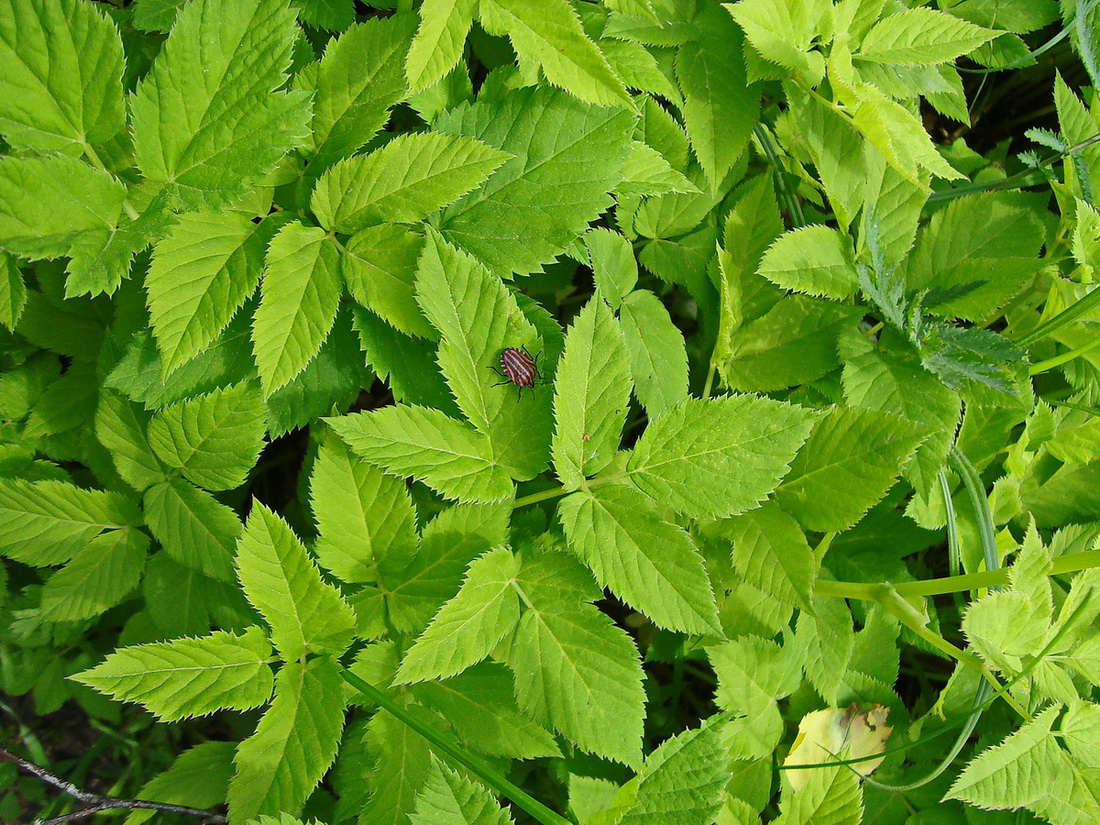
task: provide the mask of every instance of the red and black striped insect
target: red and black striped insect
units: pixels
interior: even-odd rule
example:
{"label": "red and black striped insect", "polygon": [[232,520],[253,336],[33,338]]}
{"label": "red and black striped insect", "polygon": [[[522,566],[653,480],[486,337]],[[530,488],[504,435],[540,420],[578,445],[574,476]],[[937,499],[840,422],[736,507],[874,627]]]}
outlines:
{"label": "red and black striped insect", "polygon": [[525,347],[521,348],[509,347],[503,349],[499,357],[500,368],[488,367],[506,380],[493,385],[498,386],[509,383],[516,385],[521,399],[523,387],[532,388],[536,386],[536,379],[540,377],[536,359],[532,357]]}

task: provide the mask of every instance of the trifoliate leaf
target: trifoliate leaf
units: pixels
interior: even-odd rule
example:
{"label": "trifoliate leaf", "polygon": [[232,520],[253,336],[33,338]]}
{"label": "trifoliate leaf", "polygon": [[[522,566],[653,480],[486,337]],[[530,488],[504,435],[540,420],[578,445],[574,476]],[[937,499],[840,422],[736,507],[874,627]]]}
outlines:
{"label": "trifoliate leaf", "polygon": [[607,486],[569,496],[559,504],[559,514],[571,549],[592,570],[601,586],[608,588],[626,603],[646,614],[658,626],[685,633],[721,635],[714,595],[699,551],[688,534],[681,527],[664,520],[646,496],[629,487]]}
{"label": "trifoliate leaf", "polygon": [[868,410],[834,408],[815,423],[813,430],[791,464],[791,471],[777,490],[776,499],[781,507],[796,517],[804,528],[823,532],[846,530],[883,497],[928,432],[923,426],[890,414]]}
{"label": "trifoliate leaf", "polygon": [[211,490],[229,490],[242,484],[255,463],[264,444],[264,410],[255,384],[243,383],[167,407],[153,417],[148,428],[149,442],[157,456],[167,467],[180,470],[184,477],[201,487]]}
{"label": "trifoliate leaf", "polygon": [[272,170],[284,153],[302,141],[308,130],[309,94],[277,91],[285,82],[297,28],[294,14],[285,0],[243,0],[228,5],[218,0],[195,0],[182,8],[151,70],[139,84],[132,101],[134,144],[138,166],[148,180],[168,185],[184,205],[192,210],[221,208],[245,193],[255,181]]}
{"label": "trifoliate leaf", "polygon": [[164,721],[174,721],[189,717],[205,715],[221,709],[247,710],[269,701],[274,680],[268,662],[272,652],[266,636],[257,628],[250,628],[241,636],[219,630],[208,636],[126,647],[112,653],[100,664],[75,676],[74,680],[121,700],[139,702]]}
{"label": "trifoliate leaf", "polygon": [[566,489],[575,489],[588,477],[606,467],[617,451],[626,417],[631,387],[628,355],[620,328],[612,312],[598,292],[578,315],[567,335],[565,349],[555,380],[554,411],[556,423],[552,447],[554,468]]}
{"label": "trifoliate leaf", "polygon": [[443,606],[406,654],[396,677],[396,683],[409,683],[454,676],[487,656],[506,634],[514,629],[519,618],[519,597],[514,583],[519,567],[518,560],[506,549],[498,548],[471,562],[464,582],[457,595]]}
{"label": "trifoliate leaf", "polygon": [[304,546],[283,519],[258,502],[254,502],[252,511],[237,544],[237,563],[238,576],[246,597],[272,627],[272,639],[285,661],[292,662],[309,653],[342,654],[350,642],[355,616],[334,587],[322,581],[319,570],[306,553]]}
{"label": "trifoliate leaf", "polygon": [[107,142],[123,128],[126,114],[123,93],[124,58],[121,38],[115,24],[96,5],[76,0],[6,0],[0,15],[0,132],[13,147],[49,152]]}
{"label": "trifoliate leaf", "polygon": [[383,222],[410,223],[420,221],[478,186],[510,156],[506,153],[471,138],[431,132],[403,134],[369,155],[358,155],[335,164],[322,175],[313,193],[310,207],[324,228],[350,234]]}
{"label": "trifoliate leaf", "polygon": [[509,93],[499,101],[460,105],[440,116],[433,126],[444,133],[470,136],[513,155],[483,185],[444,211],[438,227],[446,239],[481,259],[493,272],[533,272],[562,252],[612,201],[608,193],[618,184],[629,149],[634,116],[620,109],[606,109],[586,104],[559,91],[542,88],[525,88]]}
{"label": "trifoliate leaf", "polygon": [[227,326],[235,313],[255,290],[263,267],[263,259],[269,237],[242,213],[197,212],[183,215],[166,238],[157,243],[145,281],[152,329],[158,345],[165,377],[206,348]]}
{"label": "trifoliate leaf", "polygon": [[387,407],[370,413],[359,413],[327,421],[358,455],[386,471],[399,477],[413,476],[447,497],[471,503],[500,501],[513,493],[513,484],[507,472],[493,460],[488,437],[434,409],[409,406]]}
{"label": "trifoliate leaf", "polygon": [[260,303],[253,326],[253,338],[257,364],[266,397],[298,375],[318,353],[336,318],[342,287],[338,245],[321,228],[292,223],[282,228],[268,246]]}
{"label": "trifoliate leaf", "polygon": [[336,754],[344,724],[343,680],[339,676],[339,663],[326,655],[304,663],[286,663],[278,675],[275,698],[261,719],[255,733],[238,746],[235,760],[238,771],[230,783],[228,797],[231,819],[244,822],[261,814],[298,809],[327,771]]}
{"label": "trifoliate leaf", "polygon": [[694,518],[724,518],[751,508],[764,498],[786,473],[796,452],[806,439],[812,425],[812,415],[794,406],[749,396],[733,396],[716,399],[689,399],[650,424],[636,445],[627,466],[627,474],[641,490],[663,504]]}
{"label": "trifoliate leaf", "polygon": [[483,26],[492,34],[507,35],[520,58],[538,65],[543,71],[547,80],[586,101],[601,106],[633,107],[633,103],[622,82],[614,73],[598,47],[586,36],[576,12],[566,0],[545,0],[537,5],[518,0],[482,0],[478,12]]}
{"label": "trifoliate leaf", "polygon": [[0,534],[0,552],[12,559],[35,566],[47,566],[61,564],[69,560],[84,548],[87,543],[104,530],[139,526],[142,522],[141,513],[130,499],[117,493],[83,489],[67,483],[51,480],[34,482],[17,479],[0,479],[0,521],[6,526]]}
{"label": "trifoliate leaf", "polygon": [[378,469],[351,455],[345,444],[330,435],[323,441],[314,464],[310,484],[310,501],[320,534],[313,549],[322,565],[345,583],[378,581],[378,558],[411,556],[416,549],[415,510],[404,481],[385,475]]}

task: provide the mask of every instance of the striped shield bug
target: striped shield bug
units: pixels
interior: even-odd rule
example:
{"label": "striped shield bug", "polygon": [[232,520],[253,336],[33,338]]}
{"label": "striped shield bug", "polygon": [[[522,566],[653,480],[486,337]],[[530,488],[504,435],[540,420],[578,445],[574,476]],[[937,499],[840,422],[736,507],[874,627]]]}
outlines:
{"label": "striped shield bug", "polygon": [[527,387],[532,388],[536,386],[536,380],[540,375],[536,361],[530,354],[525,347],[521,348],[509,347],[502,350],[499,357],[500,368],[489,367],[506,380],[493,385],[494,386],[511,383],[517,386],[520,400],[522,397],[522,388]]}

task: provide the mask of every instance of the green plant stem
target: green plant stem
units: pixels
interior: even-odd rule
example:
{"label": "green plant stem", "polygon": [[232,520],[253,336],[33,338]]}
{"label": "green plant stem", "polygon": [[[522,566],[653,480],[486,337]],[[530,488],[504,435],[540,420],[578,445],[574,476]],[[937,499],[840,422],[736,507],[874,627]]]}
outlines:
{"label": "green plant stem", "polygon": [[513,509],[517,509],[532,504],[564,496],[570,492],[561,487],[558,487],[529,495],[516,499],[513,505]]}
{"label": "green plant stem", "polygon": [[758,123],[754,129],[754,133],[770,163],[774,166],[777,172],[775,179],[778,196],[787,212],[793,227],[799,227],[805,225],[805,217],[797,197],[788,187],[785,180],[781,174],[784,170],[778,151],[768,131],[762,124]]}
{"label": "green plant stem", "polygon": [[1054,368],[1073,360],[1100,345],[1100,336],[1089,343],[1066,352],[1054,357],[1031,365],[1028,369],[1028,374],[1033,376]]}
{"label": "green plant stem", "polygon": [[461,748],[440,736],[439,732],[408,712],[384,692],[353,673],[343,669],[340,674],[344,680],[357,689],[373,702],[400,720],[411,729],[425,738],[433,747],[454,763],[462,766],[527,813],[542,825],[575,825],[569,820],[559,815]]}
{"label": "green plant stem", "polygon": [[975,511],[980,540],[982,545],[984,558],[987,570],[997,570],[1000,566],[997,552],[995,531],[987,498],[978,473],[969,460],[956,446],[952,445],[948,457],[950,462],[958,473],[968,493]]}
{"label": "green plant stem", "polygon": [[1014,341],[1017,346],[1025,348],[1048,336],[1052,332],[1072,322],[1088,312],[1100,303],[1100,287],[1093,290],[1060,313]]}
{"label": "green plant stem", "polygon": [[[994,569],[956,576],[910,582],[899,582],[891,585],[899,595],[907,598],[944,595],[978,589],[998,587],[1009,583],[1009,571],[1005,569]],[[882,584],[824,580],[817,580],[813,592],[818,595],[877,602],[878,596],[874,590]],[[1100,567],[1100,550],[1091,550],[1055,557],[1049,576],[1055,576]]]}

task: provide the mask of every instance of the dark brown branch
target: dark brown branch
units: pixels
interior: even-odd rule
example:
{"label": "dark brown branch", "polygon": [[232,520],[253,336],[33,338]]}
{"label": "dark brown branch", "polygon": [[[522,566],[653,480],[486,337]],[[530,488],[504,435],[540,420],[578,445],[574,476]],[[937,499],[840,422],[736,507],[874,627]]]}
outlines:
{"label": "dark brown branch", "polygon": [[109,810],[126,809],[147,809],[196,817],[208,825],[224,825],[228,822],[224,816],[204,810],[164,803],[141,800],[124,800],[87,792],[72,784],[0,747],[0,760],[12,762],[21,770],[58,789],[82,803],[85,807],[67,814],[53,818],[36,820],[35,825],[60,825],[64,823],[79,821]]}

